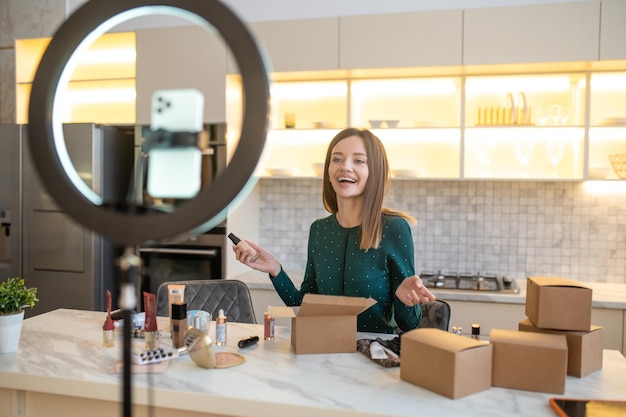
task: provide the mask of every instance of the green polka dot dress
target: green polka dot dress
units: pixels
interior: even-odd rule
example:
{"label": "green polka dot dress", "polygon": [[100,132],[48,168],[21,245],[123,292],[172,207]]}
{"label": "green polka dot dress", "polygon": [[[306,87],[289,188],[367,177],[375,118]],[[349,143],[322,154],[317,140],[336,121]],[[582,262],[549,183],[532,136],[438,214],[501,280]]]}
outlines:
{"label": "green polka dot dress", "polygon": [[421,318],[420,306],[408,307],[395,297],[395,290],[404,279],[415,274],[414,265],[414,251],[411,230],[406,220],[400,217],[392,216],[384,217],[381,243],[379,248],[365,251],[359,248],[360,227],[345,228],[340,225],[334,214],[325,218],[316,220],[311,226],[309,235],[307,267],[301,288],[298,290],[284,271],[271,280],[282,300],[289,306],[300,306],[304,294],[311,293],[372,298],[378,302],[357,317],[357,330],[365,332],[394,333],[397,327],[404,331],[416,328]]}

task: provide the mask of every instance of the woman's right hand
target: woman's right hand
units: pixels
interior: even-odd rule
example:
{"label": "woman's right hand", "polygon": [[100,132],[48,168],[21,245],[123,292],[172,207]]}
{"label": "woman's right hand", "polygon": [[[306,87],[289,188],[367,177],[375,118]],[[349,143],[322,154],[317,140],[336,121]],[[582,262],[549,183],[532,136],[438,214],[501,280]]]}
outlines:
{"label": "woman's right hand", "polygon": [[261,247],[252,242],[246,240],[246,243],[256,251],[256,254],[248,249],[243,245],[233,245],[233,250],[236,256],[236,259],[251,268],[262,272],[269,273],[273,278],[281,272],[281,264],[275,259],[273,255]]}

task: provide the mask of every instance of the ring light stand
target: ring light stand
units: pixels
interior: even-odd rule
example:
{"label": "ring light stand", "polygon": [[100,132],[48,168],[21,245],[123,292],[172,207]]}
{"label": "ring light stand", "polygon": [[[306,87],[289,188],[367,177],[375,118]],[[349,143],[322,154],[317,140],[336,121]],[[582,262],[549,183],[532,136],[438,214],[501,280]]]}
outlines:
{"label": "ring light stand", "polygon": [[[78,222],[108,238],[112,243],[125,247],[125,253],[119,261],[121,288],[120,306],[124,311],[124,346],[123,350],[124,370],[123,384],[124,416],[131,416],[130,361],[130,314],[135,305],[134,288],[131,295],[124,296],[133,280],[140,262],[129,247],[149,240],[170,237],[199,228],[209,229],[224,218],[228,207],[235,199],[243,197],[254,184],[253,173],[260,159],[267,133],[269,114],[269,85],[265,65],[253,37],[241,21],[219,0],[91,0],[78,9],[65,21],[54,35],[40,62],[32,86],[29,109],[29,148],[41,181],[59,206]],[[58,86],[69,81],[77,54],[89,47],[94,40],[114,26],[132,18],[152,14],[166,14],[182,17],[204,27],[217,29],[234,54],[242,76],[243,92],[243,119],[240,140],[228,166],[209,186],[204,188],[193,198],[171,213],[149,212],[136,207],[124,208],[127,202],[113,202],[118,204],[103,204],[100,197],[91,191],[79,177],[68,155],[64,140],[60,110],[54,108],[61,101]]]}

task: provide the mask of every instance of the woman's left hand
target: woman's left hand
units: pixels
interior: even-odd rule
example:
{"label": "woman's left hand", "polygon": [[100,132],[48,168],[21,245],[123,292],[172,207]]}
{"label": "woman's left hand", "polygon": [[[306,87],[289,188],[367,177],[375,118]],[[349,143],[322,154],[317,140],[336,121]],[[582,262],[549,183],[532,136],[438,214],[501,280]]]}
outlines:
{"label": "woman's left hand", "polygon": [[436,298],[423,283],[420,277],[416,275],[405,278],[396,290],[395,294],[397,298],[409,307],[435,300]]}

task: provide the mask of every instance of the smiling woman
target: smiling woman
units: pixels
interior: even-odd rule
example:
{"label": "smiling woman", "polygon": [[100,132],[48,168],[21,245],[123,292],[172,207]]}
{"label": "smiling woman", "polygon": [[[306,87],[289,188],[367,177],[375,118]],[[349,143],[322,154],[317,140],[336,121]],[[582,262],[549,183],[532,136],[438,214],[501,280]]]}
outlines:
{"label": "smiling woman", "polygon": [[330,216],[315,221],[310,227],[307,265],[301,289],[297,289],[278,261],[268,252],[252,242],[248,242],[259,255],[253,260],[237,245],[234,250],[238,260],[256,270],[268,273],[276,290],[287,306],[299,306],[307,293],[372,298],[377,302],[357,317],[357,330],[381,333],[412,330],[418,326],[422,315],[420,304],[435,299],[414,271],[414,251],[410,225],[415,220],[407,214],[383,207],[383,198],[390,185],[390,171],[384,147],[379,138],[367,130],[348,128],[338,133],[329,144],[326,155],[323,174],[323,203]]}

